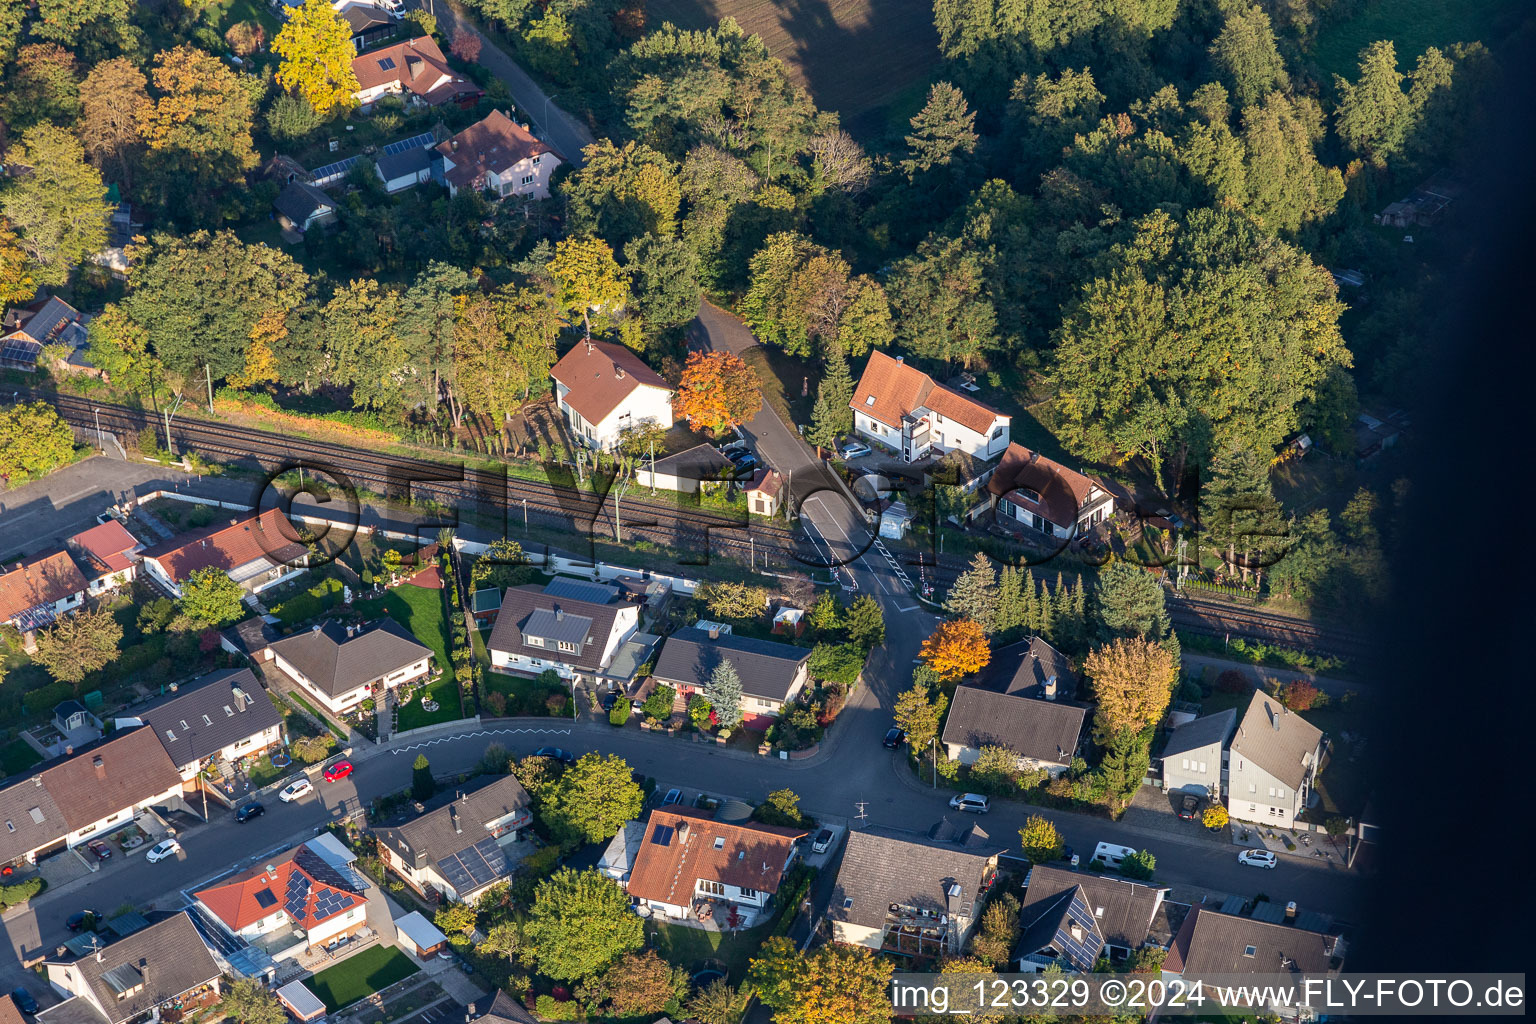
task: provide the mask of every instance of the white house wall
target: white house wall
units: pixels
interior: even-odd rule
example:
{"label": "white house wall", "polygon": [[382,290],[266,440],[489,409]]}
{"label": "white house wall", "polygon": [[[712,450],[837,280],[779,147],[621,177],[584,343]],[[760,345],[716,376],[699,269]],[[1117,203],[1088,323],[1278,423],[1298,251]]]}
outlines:
{"label": "white house wall", "polygon": [[101,835],[124,827],[132,822],[135,814],[146,807],[175,800],[178,804],[183,793],[182,783],[178,781],[176,785],[159,794],[140,800],[105,817],[98,820],[85,828],[71,832],[66,839],[66,846],[73,848]]}

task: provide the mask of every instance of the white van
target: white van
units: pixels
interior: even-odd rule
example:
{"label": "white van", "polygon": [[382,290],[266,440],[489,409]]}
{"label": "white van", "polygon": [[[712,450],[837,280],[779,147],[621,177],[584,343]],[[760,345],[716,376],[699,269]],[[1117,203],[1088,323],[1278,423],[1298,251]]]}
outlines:
{"label": "white van", "polygon": [[1135,848],[1100,842],[1096,846],[1092,860],[1101,862],[1107,867],[1117,870],[1121,869],[1126,858],[1137,853]]}

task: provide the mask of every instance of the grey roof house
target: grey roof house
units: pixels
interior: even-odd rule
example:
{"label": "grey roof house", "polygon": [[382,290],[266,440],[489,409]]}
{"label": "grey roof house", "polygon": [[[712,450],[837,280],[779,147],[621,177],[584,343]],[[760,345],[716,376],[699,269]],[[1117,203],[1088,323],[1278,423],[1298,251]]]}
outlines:
{"label": "grey roof house", "polygon": [[277,212],[279,222],[284,228],[301,234],[316,226],[324,226],[335,221],[339,207],[325,192],[313,185],[300,181],[294,181],[285,186],[273,204]]}
{"label": "grey roof house", "polygon": [[925,956],[960,953],[980,919],[986,896],[995,881],[1001,846],[970,848],[960,845],[913,841],[869,831],[850,832],[827,912],[835,941],[902,955]]}
{"label": "grey roof house", "polygon": [[268,647],[275,664],[333,713],[345,713],[372,695],[427,676],[433,653],[393,620],[386,617],[374,626],[346,627],[333,620],[275,642]]}
{"label": "grey roof house", "polygon": [[995,653],[987,671],[975,683],[956,687],[941,738],[949,757],[966,764],[974,763],[984,746],[1003,746],[1017,753],[1022,767],[1044,769],[1054,777],[1068,769],[1077,750],[1088,708],[1072,699],[1078,683],[1065,657],[1039,637],[1004,647]]}
{"label": "grey roof house", "polygon": [[1264,691],[1256,690],[1229,746],[1228,811],[1232,818],[1287,827],[1305,810],[1312,795],[1312,781],[1321,764],[1324,751],[1324,733]]}
{"label": "grey roof house", "polygon": [[[178,688],[175,692],[136,713],[127,724],[143,724],[152,728],[186,782],[196,778],[201,767],[210,760],[227,762],[263,751],[279,742],[283,718],[249,668],[218,671]],[[126,720],[118,716],[119,726]]]}
{"label": "grey roof house", "polygon": [[512,869],[503,847],[532,822],[529,796],[515,777],[508,774],[474,790],[458,790],[447,801],[400,824],[375,829],[385,865],[419,893],[431,899],[448,899],[474,903],[489,885],[511,876]]}
{"label": "grey roof house", "polygon": [[[1277,974],[1320,976],[1336,974],[1342,969],[1347,944],[1340,936],[1299,926],[1224,913],[1198,905],[1189,912],[1170,946],[1162,968],[1163,980],[1219,975],[1250,974],[1270,975]],[[1297,1005],[1273,1005],[1256,1009],[1289,1020],[1316,1020],[1312,1007]]]}
{"label": "grey roof house", "polygon": [[1167,894],[1168,888],[1035,864],[1029,871],[1025,899],[1020,912],[1021,931],[1012,955],[1020,972],[1036,972],[1053,963],[1081,972],[1091,971],[1101,954],[1120,961],[1147,943]]}
{"label": "grey roof house", "polygon": [[566,679],[592,679],[627,685],[639,663],[628,657],[619,656],[639,626],[639,604],[618,600],[617,588],[558,578],[545,587],[534,585],[507,588],[487,645],[494,670],[535,675],[552,669]]}
{"label": "grey roof house", "polygon": [[176,1004],[188,1011],[218,1001],[221,971],[188,914],[179,913],[103,947],[98,953],[73,960],[44,960],[48,981],[67,998],[39,1014],[37,1019],[48,1024],[123,1024]]}
{"label": "grey roof house", "polygon": [[1186,793],[1210,799],[1218,799],[1226,793],[1227,748],[1237,725],[1237,712],[1234,707],[1195,719],[1180,726],[1169,735],[1162,754],[1164,786],[1168,793]]}
{"label": "grey roof house", "polygon": [[803,688],[808,677],[809,648],[739,636],[713,628],[690,627],[676,632],[666,639],[653,673],[653,678],[686,694],[701,690],[707,686],[714,671],[722,662],[729,661],[741,677],[743,693],[742,712],[747,725],[766,725],[786,703],[793,701]]}

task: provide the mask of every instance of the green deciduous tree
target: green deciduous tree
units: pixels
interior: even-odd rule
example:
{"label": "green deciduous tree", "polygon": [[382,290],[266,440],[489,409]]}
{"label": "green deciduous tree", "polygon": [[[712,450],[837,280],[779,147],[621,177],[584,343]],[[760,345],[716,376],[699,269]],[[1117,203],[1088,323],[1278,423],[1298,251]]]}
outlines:
{"label": "green deciduous tree", "polygon": [[603,842],[613,837],[628,820],[640,816],[645,794],[631,777],[631,769],[625,760],[617,755],[585,754],[541,794],[542,815],[554,839],[573,847],[584,843]]}
{"label": "green deciduous tree", "polygon": [[597,975],[624,954],[641,947],[644,941],[642,921],[630,911],[630,897],[618,884],[594,871],[579,872],[566,868],[539,883],[524,931],[529,953],[541,972],[560,981],[572,981]]}
{"label": "green deciduous tree", "polygon": [[582,317],[587,339],[591,338],[591,314],[595,309],[601,315],[611,317],[628,297],[628,278],[615,261],[612,250],[602,239],[594,237],[562,239],[557,245],[549,270],[558,287],[558,300],[563,308]]}
{"label": "green deciduous tree", "polygon": [[927,684],[914,682],[913,686],[898,696],[893,715],[896,726],[906,733],[909,744],[914,752],[924,752],[936,736],[947,704],[947,698],[941,693],[935,694]]}
{"label": "green deciduous tree", "polygon": [[1060,859],[1066,846],[1056,826],[1049,819],[1037,814],[1028,817],[1024,825],[1019,831],[1022,852],[1027,859],[1036,864],[1046,863]]}
{"label": "green deciduous tree", "polygon": [[0,187],[0,209],[20,237],[22,247],[36,264],[39,283],[55,285],[66,283],[73,268],[106,247],[107,225],[113,207],[105,201],[105,191],[99,171],[85,163],[83,147],[71,133],[50,124],[41,124],[27,130],[5,154],[5,161],[14,174]]}
{"label": "green deciduous tree", "polygon": [[354,95],[360,87],[351,65],[356,53],[351,43],[351,32],[346,22],[327,0],[308,0],[302,7],[288,9],[286,21],[272,43],[272,52],[282,59],[276,77],[278,84],[300,95],[322,116],[335,109],[351,107]]}
{"label": "green deciduous tree", "polygon": [[585,148],[585,164],[565,181],[562,188],[569,205],[572,232],[605,238],[620,247],[643,235],[671,238],[675,233],[683,196],[675,165],[668,157],[645,144],[629,141],[620,146],[605,138]]}
{"label": "green deciduous tree", "polygon": [[1245,204],[1251,215],[1267,229],[1276,232],[1295,232],[1300,226],[1322,220],[1332,213],[1346,191],[1339,169],[1322,166],[1315,156],[1314,147],[1323,137],[1322,111],[1317,101],[1309,97],[1289,97],[1273,91],[1262,102],[1244,109],[1242,141],[1246,156],[1243,177],[1247,193]]}
{"label": "green deciduous tree", "polygon": [[182,584],[182,593],[179,603],[181,612],[198,625],[218,628],[236,621],[243,617],[245,611],[243,603],[244,590],[222,570],[211,567],[194,571]]}
{"label": "green deciduous tree", "polygon": [[1274,562],[1288,545],[1279,503],[1273,496],[1270,483],[1270,461],[1267,454],[1236,446],[1219,453],[1210,463],[1207,481],[1202,489],[1200,505],[1202,531],[1217,555],[1223,560],[1229,572],[1241,571],[1245,580],[1254,566],[1263,567]]}
{"label": "green deciduous tree", "polygon": [[446,934],[469,935],[476,927],[477,915],[475,907],[469,904],[450,900],[442,906],[433,914],[433,923]]}
{"label": "green deciduous tree", "polygon": [[986,268],[980,256],[957,238],[922,243],[917,254],[899,263],[890,277],[890,300],[896,314],[896,336],[909,351],[918,356],[946,363],[959,362],[968,367],[997,345],[997,312],[990,298]]}
{"label": "green deciduous tree", "polygon": [[70,51],[54,43],[38,43],[21,47],[10,67],[0,108],[13,132],[20,132],[44,120],[68,127],[79,115],[81,110],[80,87],[75,57]]}
{"label": "green deciduous tree", "polygon": [[678,326],[692,320],[697,314],[700,302],[699,265],[697,254],[685,241],[666,235],[644,234],[630,241],[625,248],[625,269],[631,279],[635,308],[647,325],[657,330]]}
{"label": "green deciduous tree", "polygon": [[886,991],[892,971],[892,964],[863,948],[831,943],[806,956],[798,953],[790,939],[775,936],[764,943],[759,955],[751,960],[749,977],[763,1003],[773,1011],[775,1020],[785,1024],[885,1024],[893,1015]]}
{"label": "green deciduous tree", "polygon": [[89,611],[83,609],[75,614],[61,618],[51,627],[38,633],[36,637],[37,650],[32,657],[58,680],[79,686],[85,676],[106,666],[117,657],[123,634],[122,627],[108,610]]}
{"label": "green deciduous tree", "polygon": [[41,401],[0,409],[0,476],[9,478],[14,485],[31,478],[40,477],[69,462],[74,452],[74,435],[69,425],[62,420],[51,405]]}
{"label": "green deciduous tree", "polygon": [[786,788],[771,792],[763,803],[757,806],[754,811],[754,817],[766,824],[790,827],[798,827],[809,821],[799,808],[799,796],[791,790]]}
{"label": "green deciduous tree", "polygon": [[274,995],[256,979],[241,979],[224,985],[218,1007],[229,1019],[248,1024],[286,1024],[289,1018],[286,1011]]}

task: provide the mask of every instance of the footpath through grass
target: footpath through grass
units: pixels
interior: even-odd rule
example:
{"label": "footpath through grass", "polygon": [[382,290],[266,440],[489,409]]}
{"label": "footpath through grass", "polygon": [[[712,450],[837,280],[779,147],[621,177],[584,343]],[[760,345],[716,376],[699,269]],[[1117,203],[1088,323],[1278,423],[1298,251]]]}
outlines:
{"label": "footpath through grass", "polygon": [[337,1010],[416,973],[419,969],[410,959],[398,950],[390,947],[375,946],[343,961],[305,981],[306,986],[324,1002],[328,1013]]}

